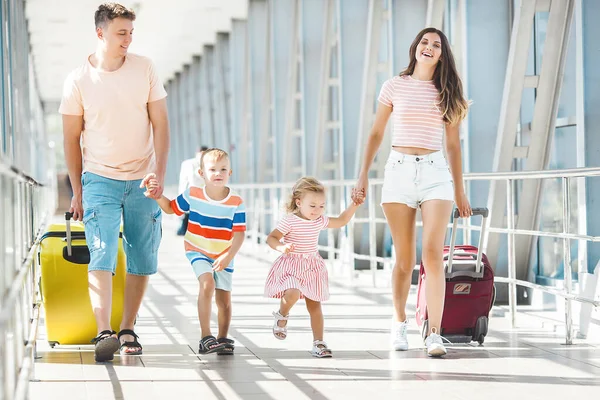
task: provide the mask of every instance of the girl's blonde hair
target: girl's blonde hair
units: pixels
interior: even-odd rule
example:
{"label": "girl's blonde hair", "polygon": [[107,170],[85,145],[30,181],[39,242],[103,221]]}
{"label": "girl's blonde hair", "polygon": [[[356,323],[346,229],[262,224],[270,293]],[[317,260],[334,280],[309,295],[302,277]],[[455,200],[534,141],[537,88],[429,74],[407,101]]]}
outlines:
{"label": "girl's blonde hair", "polygon": [[286,206],[286,211],[289,213],[293,213],[297,211],[298,207],[296,201],[300,199],[307,193],[314,193],[325,194],[325,188],[317,179],[310,177],[302,177],[297,181],[292,189],[292,193],[289,201]]}

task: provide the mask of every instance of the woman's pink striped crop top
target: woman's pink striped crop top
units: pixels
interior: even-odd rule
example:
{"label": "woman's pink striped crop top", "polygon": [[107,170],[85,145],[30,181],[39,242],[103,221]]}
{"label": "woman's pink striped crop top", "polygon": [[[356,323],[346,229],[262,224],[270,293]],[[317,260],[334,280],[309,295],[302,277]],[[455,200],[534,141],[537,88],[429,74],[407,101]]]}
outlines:
{"label": "woman's pink striped crop top", "polygon": [[403,76],[396,76],[384,82],[377,100],[385,105],[393,108],[392,116],[393,126],[392,146],[416,147],[438,151],[442,149],[442,142],[445,124],[438,104],[439,100],[439,93],[432,81],[420,81],[407,75]]}

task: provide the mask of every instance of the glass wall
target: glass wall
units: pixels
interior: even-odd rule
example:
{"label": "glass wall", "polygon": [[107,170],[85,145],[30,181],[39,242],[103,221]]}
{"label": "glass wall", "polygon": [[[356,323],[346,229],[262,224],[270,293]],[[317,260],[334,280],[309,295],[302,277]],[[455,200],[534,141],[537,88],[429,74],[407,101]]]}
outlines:
{"label": "glass wall", "polygon": [[[33,65],[30,61],[29,38],[25,16],[24,1],[2,1],[0,8],[0,53],[1,57],[0,70],[0,162],[17,168],[40,182],[47,182],[49,166],[48,160],[52,158],[44,128],[44,121],[43,108],[35,84]],[[39,154],[31,151],[32,148],[37,150]]]}

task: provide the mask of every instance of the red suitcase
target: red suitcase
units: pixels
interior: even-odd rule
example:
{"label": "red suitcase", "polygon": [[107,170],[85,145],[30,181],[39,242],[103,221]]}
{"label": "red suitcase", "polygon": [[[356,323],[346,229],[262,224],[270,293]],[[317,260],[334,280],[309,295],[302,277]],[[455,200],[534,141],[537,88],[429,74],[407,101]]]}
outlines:
{"label": "red suitcase", "polygon": [[[455,246],[458,216],[458,209],[454,213],[452,233],[450,246],[444,246],[444,265],[446,277],[446,288],[444,310],[440,330],[440,334],[452,342],[461,343],[476,341],[482,344],[488,331],[488,318],[495,299],[494,273],[486,256],[481,250],[485,233],[488,208],[475,208],[472,215],[482,215],[482,223],[479,247],[464,245]],[[418,286],[416,316],[417,323],[422,329],[423,338],[428,334],[428,320],[425,291],[426,283],[426,276],[424,267],[421,262]]]}

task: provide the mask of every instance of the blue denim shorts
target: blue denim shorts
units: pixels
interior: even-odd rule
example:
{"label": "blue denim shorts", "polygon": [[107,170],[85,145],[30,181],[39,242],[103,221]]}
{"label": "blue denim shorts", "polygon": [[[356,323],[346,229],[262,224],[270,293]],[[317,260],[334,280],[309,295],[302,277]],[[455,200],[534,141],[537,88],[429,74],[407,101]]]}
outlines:
{"label": "blue denim shorts", "polygon": [[161,225],[162,213],[156,201],[144,196],[144,189],[139,188],[141,180],[122,181],[103,177],[86,171],[82,176],[83,196],[83,219],[87,244],[90,252],[89,271],[109,271],[115,273],[118,249],[120,227],[123,223],[123,242],[127,263],[127,273],[135,275],[151,275],[157,272],[157,256],[162,236],[162,230]]}

